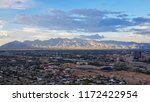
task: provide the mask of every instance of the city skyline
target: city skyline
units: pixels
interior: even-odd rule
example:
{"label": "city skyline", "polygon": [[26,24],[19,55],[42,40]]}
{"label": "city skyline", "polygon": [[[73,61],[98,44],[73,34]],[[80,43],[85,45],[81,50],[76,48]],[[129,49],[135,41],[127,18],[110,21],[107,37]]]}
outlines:
{"label": "city skyline", "polygon": [[0,0],[0,45],[16,40],[20,41],[29,40],[33,40],[37,39],[42,40],[46,40],[52,38],[71,38],[76,37],[80,35],[84,35],[85,36],[98,34],[105,37],[101,40],[109,40],[128,41],[141,42],[150,43],[150,6],[149,8],[150,0],[135,0],[129,1],[115,0],[97,0],[93,1],[89,0],[83,1],[85,0],[67,0],[65,1],[59,0],[5,0]]}

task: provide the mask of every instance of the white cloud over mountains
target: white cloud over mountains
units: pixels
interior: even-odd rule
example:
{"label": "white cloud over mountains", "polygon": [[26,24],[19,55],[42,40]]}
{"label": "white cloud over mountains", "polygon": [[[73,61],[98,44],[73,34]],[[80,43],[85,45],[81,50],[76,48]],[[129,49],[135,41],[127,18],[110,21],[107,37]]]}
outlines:
{"label": "white cloud over mountains", "polygon": [[76,38],[78,38],[88,40],[100,40],[104,38],[104,36],[102,35],[96,34],[92,34],[94,35],[81,35]]}
{"label": "white cloud over mountains", "polygon": [[[0,20],[0,42],[8,42],[16,40],[22,41],[27,40],[36,40],[34,39],[46,40],[51,38],[55,38],[59,37],[64,38],[71,38],[76,37],[82,35],[81,37],[89,39],[97,39],[95,38],[110,40],[134,41],[139,42],[149,42],[150,36],[150,17],[131,17],[121,12],[103,11],[96,9],[75,9],[68,11],[63,10],[59,9],[52,9],[49,13],[45,14],[24,14],[16,15],[11,21],[15,18],[15,22],[11,22],[7,21],[7,25],[11,24],[12,28],[10,30],[10,28],[6,31],[4,29],[5,21]],[[101,34],[105,36],[106,37],[95,35],[97,36],[91,36],[94,34]],[[23,6],[26,2],[22,2]],[[26,0],[20,0],[23,1],[28,1]]]}
{"label": "white cloud over mountains", "polygon": [[131,24],[129,20],[125,18],[120,18],[107,17],[110,15],[116,16],[123,15],[119,12],[103,11],[102,11],[95,9],[75,9],[68,12],[66,12],[62,10],[54,9],[48,14],[44,15],[22,15],[17,18],[15,22],[19,24],[22,24],[35,26],[40,27],[45,27],[54,30],[62,30],[73,31],[86,32],[90,32],[94,33],[99,32],[107,32],[111,31],[114,32],[118,30],[116,29],[126,26],[130,26]]}
{"label": "white cloud over mountains", "polygon": [[[74,32],[74,31],[77,32],[94,33],[105,32],[119,32],[129,27],[132,27],[147,24],[145,23],[150,24],[150,19],[148,16],[147,18],[141,17],[129,18],[128,15],[121,12],[103,11],[96,9],[75,9],[68,11],[66,11],[58,9],[54,9],[49,12],[49,14],[45,14],[39,15],[41,14],[35,15],[21,15],[18,17],[16,19],[15,23],[20,24],[28,25],[38,27],[42,27],[47,28],[51,30],[64,30]],[[149,32],[145,32],[141,30],[143,29],[132,29],[132,31],[137,32],[141,34],[150,34]],[[146,25],[144,26],[148,26],[150,25]],[[146,30],[145,28],[144,30]]]}

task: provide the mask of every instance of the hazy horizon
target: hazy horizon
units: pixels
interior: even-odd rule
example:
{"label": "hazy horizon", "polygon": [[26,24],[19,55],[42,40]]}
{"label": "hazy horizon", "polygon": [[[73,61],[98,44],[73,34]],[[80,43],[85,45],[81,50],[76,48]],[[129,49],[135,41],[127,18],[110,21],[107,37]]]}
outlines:
{"label": "hazy horizon", "polygon": [[58,0],[0,0],[0,45],[13,41],[36,40],[36,39],[43,40],[47,40],[51,38],[72,38],[77,37],[81,35],[88,36],[99,34],[99,36],[102,36],[101,40],[115,40],[120,41],[146,43],[150,43],[150,5],[149,7],[150,1],[148,0],[135,0],[129,1],[115,0],[95,0],[93,1],[89,0],[83,1],[85,0],[64,0],[66,1]]}

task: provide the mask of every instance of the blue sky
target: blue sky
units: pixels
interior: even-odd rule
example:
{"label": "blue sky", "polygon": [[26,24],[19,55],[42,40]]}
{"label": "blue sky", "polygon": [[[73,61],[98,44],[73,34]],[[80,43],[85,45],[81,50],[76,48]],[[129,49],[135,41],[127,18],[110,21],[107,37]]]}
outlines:
{"label": "blue sky", "polygon": [[0,45],[12,41],[17,40],[21,41],[28,40],[33,40],[38,39],[43,40],[47,39],[60,37],[65,38],[65,37],[70,38],[76,37],[80,35],[92,35],[97,34],[105,36],[102,40],[115,40],[126,41],[143,42],[150,43],[150,0],[0,0]]}

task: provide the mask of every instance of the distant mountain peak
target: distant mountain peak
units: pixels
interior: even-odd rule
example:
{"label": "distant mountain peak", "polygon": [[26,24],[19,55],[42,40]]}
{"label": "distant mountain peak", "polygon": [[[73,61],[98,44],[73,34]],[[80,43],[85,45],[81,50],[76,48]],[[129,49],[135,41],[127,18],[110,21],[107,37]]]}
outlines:
{"label": "distant mountain peak", "polygon": [[150,43],[139,43],[131,42],[115,41],[112,40],[108,41],[101,41],[91,40],[87,40],[79,38],[67,39],[69,38],[55,38],[51,39],[42,41],[40,40],[28,41],[30,40],[22,42],[16,41],[10,42],[1,46],[0,47],[2,49],[25,49],[30,48],[31,50],[31,48],[35,49],[33,48],[46,49],[150,49]]}
{"label": "distant mountain peak", "polygon": [[5,49],[18,49],[31,48],[31,46],[26,44],[22,42],[16,41],[12,41],[14,42],[10,42],[1,46],[0,47],[0,48]]}

